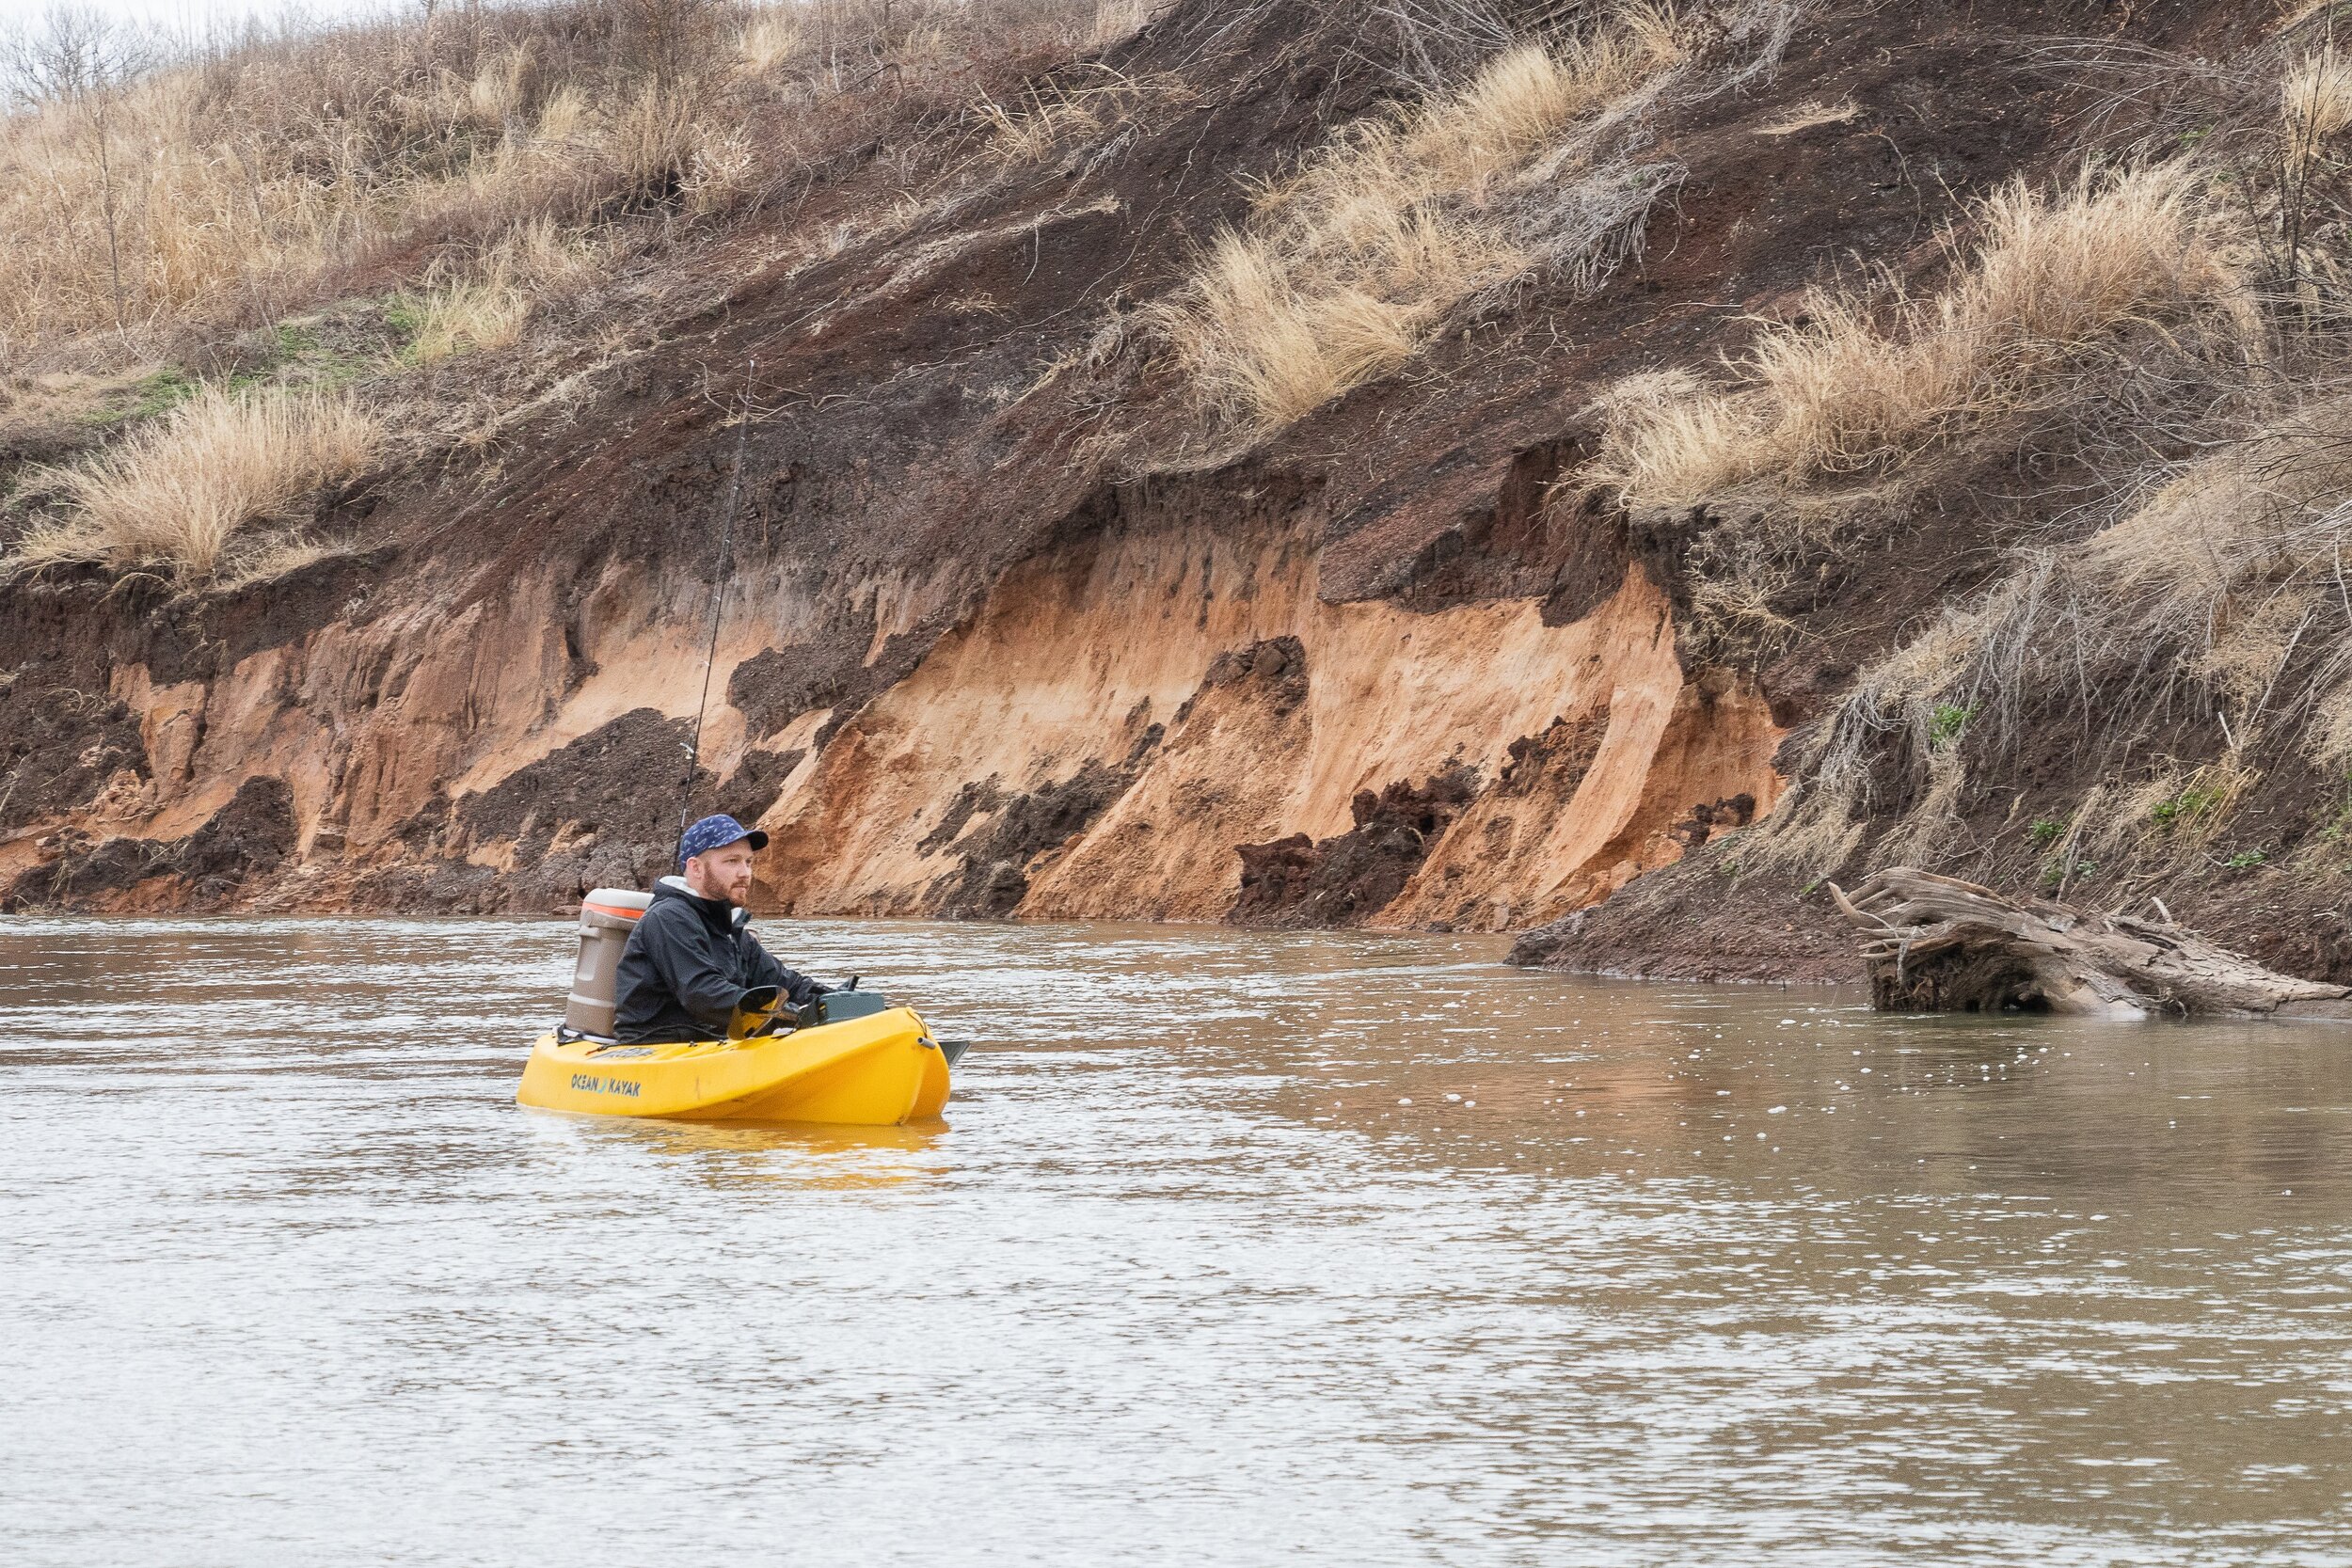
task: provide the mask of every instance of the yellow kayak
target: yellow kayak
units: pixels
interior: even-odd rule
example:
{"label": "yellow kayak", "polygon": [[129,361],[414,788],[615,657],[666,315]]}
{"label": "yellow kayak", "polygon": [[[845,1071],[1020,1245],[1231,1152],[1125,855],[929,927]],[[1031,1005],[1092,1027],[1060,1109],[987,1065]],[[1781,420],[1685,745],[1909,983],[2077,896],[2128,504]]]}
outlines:
{"label": "yellow kayak", "polygon": [[585,1114],[702,1120],[756,1120],[891,1126],[938,1117],[950,1091],[950,1056],[910,1007],[891,1006],[783,1035],[727,1041],[623,1045],[548,1034],[536,1040],[516,1098],[525,1106]]}

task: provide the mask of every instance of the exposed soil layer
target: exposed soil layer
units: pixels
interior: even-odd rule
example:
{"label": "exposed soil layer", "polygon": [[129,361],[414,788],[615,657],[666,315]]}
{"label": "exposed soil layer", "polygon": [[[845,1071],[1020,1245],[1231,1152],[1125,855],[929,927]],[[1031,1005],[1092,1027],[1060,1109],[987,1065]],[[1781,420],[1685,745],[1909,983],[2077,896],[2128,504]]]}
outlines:
{"label": "exposed soil layer", "polygon": [[1745,982],[1856,983],[1864,976],[1851,930],[1838,916],[1823,892],[1801,898],[1784,886],[1738,886],[1719,856],[1701,854],[1637,881],[1600,906],[1582,910],[1518,937],[1510,955],[1513,963],[1629,976]]}
{"label": "exposed soil layer", "polygon": [[[1167,294],[1251,190],[1405,88],[1390,7],[1179,3],[1100,64],[1152,89],[1092,140],[948,182],[972,141],[858,152],[812,202],[717,237],[696,260],[705,296],[630,327],[639,345],[489,454],[375,475],[329,503],[358,549],[228,594],[174,594],[153,581],[21,578],[0,587],[0,874],[16,907],[202,907],[555,911],[600,882],[641,886],[666,869],[681,804],[760,822],[759,901],[788,912],[1175,919],[1526,931],[1521,961],[1721,978],[1851,978],[1851,942],[1804,878],[1740,870],[1741,846],[1781,800],[1790,733],[1817,720],[1867,661],[1990,576],[2082,472],[2082,459],[2038,454],[2031,484],[1992,468],[1863,509],[1873,547],[1825,552],[1759,609],[1793,636],[1742,643],[1696,613],[1692,562],[1724,517],[1628,515],[1578,483],[1599,433],[1596,393],[1633,371],[1711,367],[1857,259],[1931,284],[1947,263],[1935,234],[2002,181],[2065,175],[2089,87],[2017,62],[2069,29],[2126,45],[2223,51],[2254,36],[2253,8],[2212,4],[1819,4],[1708,64],[1718,87],[1661,100],[1645,145],[1681,172],[1635,261],[1597,288],[1539,268],[1448,325],[1413,362],[1262,440],[1208,421],[1134,309]],[[2246,809],[2277,825],[2269,870],[2185,870],[2182,915],[2289,970],[2339,976],[2352,961],[2338,884],[2288,854],[2342,812],[2280,756]],[[2058,720],[2018,768],[2023,816],[1967,827],[2037,876],[2022,828],[2089,784]],[[711,528],[734,480],[742,502],[710,671]],[[819,220],[839,229],[822,256],[783,243]],[[755,355],[746,425],[710,389],[740,386]]]}
{"label": "exposed soil layer", "polygon": [[985,830],[960,840],[961,825],[953,807],[941,829],[956,828],[944,842],[958,843],[965,867],[937,902],[938,912],[956,917],[993,917],[1011,914],[1028,894],[1029,877],[1042,859],[1055,855],[1082,834],[1128,789],[1164,732],[1155,724],[1139,736],[1124,763],[1114,767],[1089,757],[1071,777],[1008,798],[991,784],[968,797],[959,793],[958,801],[987,812]]}
{"label": "exposed soil layer", "polygon": [[296,848],[297,833],[291,792],[280,778],[256,777],[246,780],[230,801],[189,836],[170,842],[120,836],[94,839],[69,832],[60,834],[56,859],[18,874],[0,904],[13,912],[36,908],[110,911],[178,910],[217,911],[237,906],[248,883],[281,869]]}
{"label": "exposed soil layer", "polygon": [[1349,803],[1353,825],[1348,832],[1316,842],[1303,832],[1268,844],[1237,847],[1243,863],[1239,894],[1227,918],[1235,925],[1295,927],[1338,927],[1358,924],[1391,904],[1425,860],[1434,843],[1479,791],[1476,771],[1458,765],[1420,785],[1398,782],[1378,792],[1359,789]]}
{"label": "exposed soil layer", "polygon": [[689,788],[687,761],[693,733],[691,721],[666,718],[653,708],[637,708],[513,773],[487,789],[465,796],[453,808],[458,838],[469,854],[488,854],[492,865],[515,877],[511,904],[525,909],[561,910],[598,885],[641,889],[669,871],[691,800],[707,792],[713,782],[707,770],[696,769]]}
{"label": "exposed soil layer", "polygon": [[148,780],[148,761],[139,729],[128,705],[108,695],[63,686],[39,684],[42,672],[19,668],[16,679],[0,690],[0,765],[9,784],[0,804],[0,826],[15,828],[91,805],[108,785],[124,774],[135,787]]}

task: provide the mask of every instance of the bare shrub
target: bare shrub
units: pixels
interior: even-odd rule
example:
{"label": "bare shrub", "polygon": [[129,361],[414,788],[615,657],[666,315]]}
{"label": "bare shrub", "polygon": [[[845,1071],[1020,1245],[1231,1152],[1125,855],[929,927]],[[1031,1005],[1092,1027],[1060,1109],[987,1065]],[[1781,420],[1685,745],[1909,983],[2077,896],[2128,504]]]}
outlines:
{"label": "bare shrub", "polygon": [[161,569],[188,583],[208,579],[223,567],[239,534],[255,525],[299,521],[302,507],[325,483],[362,471],[377,459],[384,436],[375,420],[348,396],[228,392],[211,388],[81,466],[40,473],[31,482],[62,497],[67,515],[33,528],[9,562],[18,570],[77,561]]}

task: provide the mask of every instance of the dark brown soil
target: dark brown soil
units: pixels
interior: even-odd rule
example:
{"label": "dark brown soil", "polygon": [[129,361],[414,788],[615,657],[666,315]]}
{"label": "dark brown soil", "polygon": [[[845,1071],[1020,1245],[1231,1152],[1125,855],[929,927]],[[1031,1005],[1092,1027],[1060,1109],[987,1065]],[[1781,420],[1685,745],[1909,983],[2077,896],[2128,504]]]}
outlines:
{"label": "dark brown soil", "polygon": [[119,769],[145,777],[148,761],[138,726],[126,706],[96,690],[43,682],[50,672],[38,665],[19,667],[14,679],[0,689],[0,828],[16,828],[89,802]]}
{"label": "dark brown soil", "polygon": [[193,895],[199,907],[221,907],[246,879],[279,868],[294,851],[298,835],[291,790],[282,779],[261,777],[247,779],[229,803],[171,851],[178,872],[191,881]]}
{"label": "dark brown soil", "polygon": [[1629,976],[1752,982],[1858,983],[1864,976],[1851,931],[1820,891],[1801,898],[1783,883],[1739,883],[1725,866],[1720,847],[1700,849],[1676,864],[1639,879],[1603,903],[1519,937],[1509,957],[1517,964]]}
{"label": "dark brown soil", "polygon": [[696,769],[691,799],[681,800],[693,724],[644,708],[630,711],[460,803],[454,815],[472,842],[512,839],[518,862],[505,879],[510,894],[505,908],[523,912],[567,908],[595,886],[643,887],[672,870],[683,810],[691,815],[707,803],[714,782],[707,769]]}
{"label": "dark brown soil", "polygon": [[739,663],[727,683],[726,701],[744,713],[751,735],[769,735],[791,719],[813,708],[834,706],[860,683],[866,648],[873,630],[870,620],[862,631],[854,626],[845,626],[830,641],[761,651]]}
{"label": "dark brown soil", "polygon": [[[994,813],[976,839],[961,850],[965,868],[946,889],[939,910],[950,918],[984,918],[1007,915],[1019,904],[1041,860],[1062,848],[1124,795],[1163,736],[1163,726],[1153,724],[1143,730],[1121,765],[1113,768],[1089,758],[1073,776],[1040,789],[1006,798],[992,780],[960,793],[949,815],[958,833],[977,809],[990,809]],[[933,846],[953,840],[946,820],[925,842]]]}
{"label": "dark brown soil", "polygon": [[100,895],[128,890],[153,877],[174,879],[172,906],[205,911],[231,907],[247,883],[280,869],[294,853],[298,838],[291,791],[282,779],[262,776],[247,779],[231,800],[191,835],[172,842],[118,837],[96,841],[73,834],[54,863],[22,873],[0,898],[0,907],[16,912],[31,909],[87,910]]}
{"label": "dark brown soil", "polygon": [[1234,925],[1281,927],[1341,927],[1359,923],[1394,900],[1435,843],[1480,789],[1476,770],[1458,765],[1422,784],[1393,783],[1378,792],[1359,790],[1351,801],[1352,829],[1345,833],[1314,842],[1304,832],[1269,843],[1238,847],[1243,864],[1239,894],[1227,918]]}

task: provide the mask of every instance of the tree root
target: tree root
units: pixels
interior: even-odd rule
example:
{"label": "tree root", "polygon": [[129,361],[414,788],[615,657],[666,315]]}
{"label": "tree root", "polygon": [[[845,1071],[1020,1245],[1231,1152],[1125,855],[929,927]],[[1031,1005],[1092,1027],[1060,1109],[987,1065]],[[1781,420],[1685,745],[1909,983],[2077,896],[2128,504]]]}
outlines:
{"label": "tree root", "polygon": [[1840,911],[1859,931],[1876,1008],[1893,1011],[2002,1012],[2014,1010],[2119,1018],[2173,1016],[2352,1018],[2352,988],[2303,980],[2269,971],[2170,922],[2095,913],[2042,898],[2010,899],[1979,885],[1899,865],[1871,874],[1851,895],[1832,883],[1829,890]]}

